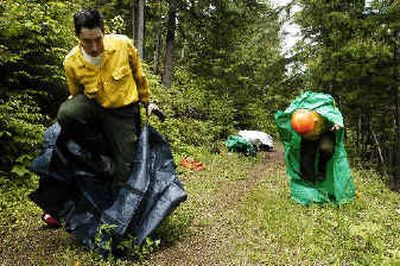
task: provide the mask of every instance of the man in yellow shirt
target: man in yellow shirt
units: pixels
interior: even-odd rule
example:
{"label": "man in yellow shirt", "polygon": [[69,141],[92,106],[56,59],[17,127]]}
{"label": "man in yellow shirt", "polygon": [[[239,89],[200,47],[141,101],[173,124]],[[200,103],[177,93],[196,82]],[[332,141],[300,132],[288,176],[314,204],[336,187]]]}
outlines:
{"label": "man in yellow shirt", "polygon": [[72,139],[90,152],[90,157],[82,163],[98,176],[115,179],[120,184],[127,180],[129,175],[140,129],[140,120],[139,103],[148,106],[150,95],[147,80],[143,72],[140,59],[137,50],[130,39],[123,35],[105,35],[103,22],[101,14],[95,10],[83,10],[74,15],[75,32],[80,44],[73,48],[65,58],[64,65],[70,96],[60,107],[57,116],[61,129],[61,133],[57,143],[62,149],[66,147],[68,140]]}

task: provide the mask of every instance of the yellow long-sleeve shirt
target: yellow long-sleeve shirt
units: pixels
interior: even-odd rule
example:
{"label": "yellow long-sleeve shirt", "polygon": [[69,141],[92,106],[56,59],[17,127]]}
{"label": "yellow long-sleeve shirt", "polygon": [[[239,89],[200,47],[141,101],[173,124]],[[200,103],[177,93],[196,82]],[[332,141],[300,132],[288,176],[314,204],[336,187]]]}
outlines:
{"label": "yellow long-sleeve shirt", "polygon": [[70,94],[73,96],[79,93],[84,93],[88,98],[95,99],[99,104],[105,108],[118,108],[139,101],[143,103],[148,103],[150,96],[150,92],[148,87],[147,80],[143,72],[137,50],[130,39],[123,35],[104,35],[104,50],[101,56],[101,64],[98,66],[91,64],[84,59],[80,46],[74,47],[64,60],[64,67]]}

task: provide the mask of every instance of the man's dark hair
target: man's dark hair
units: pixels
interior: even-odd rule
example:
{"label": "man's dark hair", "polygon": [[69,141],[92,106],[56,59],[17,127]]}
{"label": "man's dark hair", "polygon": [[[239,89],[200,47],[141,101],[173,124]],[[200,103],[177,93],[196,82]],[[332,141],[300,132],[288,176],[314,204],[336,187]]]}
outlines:
{"label": "man's dark hair", "polygon": [[104,33],[104,27],[102,15],[96,10],[94,9],[83,9],[74,15],[74,20],[75,32],[77,35],[80,34],[82,28],[95,29],[93,28],[99,27]]}

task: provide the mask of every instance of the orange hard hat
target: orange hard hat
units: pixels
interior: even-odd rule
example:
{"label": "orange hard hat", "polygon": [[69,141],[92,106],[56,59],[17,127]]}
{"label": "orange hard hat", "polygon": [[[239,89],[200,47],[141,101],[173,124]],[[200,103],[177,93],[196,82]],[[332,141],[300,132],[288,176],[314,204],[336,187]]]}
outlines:
{"label": "orange hard hat", "polygon": [[322,131],[324,126],[324,118],[316,112],[311,110],[303,109],[299,109],[292,113],[291,121],[291,125],[294,131],[295,131],[299,134],[308,139],[316,139]]}

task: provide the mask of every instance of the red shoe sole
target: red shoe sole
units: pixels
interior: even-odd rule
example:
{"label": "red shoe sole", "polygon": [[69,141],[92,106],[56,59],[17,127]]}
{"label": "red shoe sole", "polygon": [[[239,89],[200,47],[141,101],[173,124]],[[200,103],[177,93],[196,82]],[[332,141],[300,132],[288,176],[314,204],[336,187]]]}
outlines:
{"label": "red shoe sole", "polygon": [[42,219],[49,227],[53,228],[57,228],[61,226],[60,222],[54,217],[48,214],[43,214]]}

